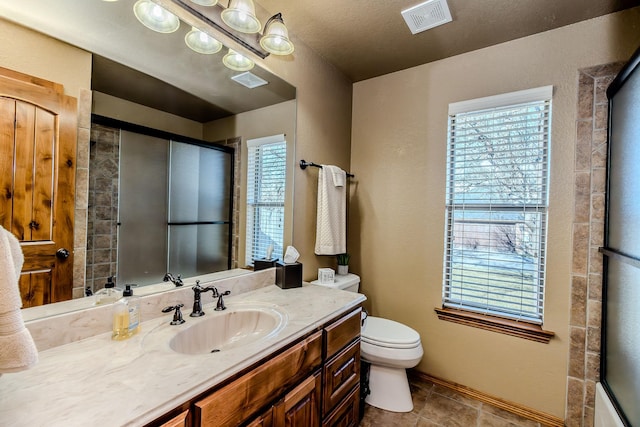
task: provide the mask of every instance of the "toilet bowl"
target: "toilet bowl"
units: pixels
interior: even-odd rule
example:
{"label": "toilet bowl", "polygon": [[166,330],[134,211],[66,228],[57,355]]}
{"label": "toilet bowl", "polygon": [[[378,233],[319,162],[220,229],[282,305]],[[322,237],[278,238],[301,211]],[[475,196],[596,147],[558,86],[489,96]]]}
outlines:
{"label": "toilet bowl", "polygon": [[[369,316],[365,318],[361,333],[361,359],[370,364],[369,377],[370,394],[366,397],[365,402],[381,409],[396,412],[410,412],[413,408],[412,400],[406,372],[407,368],[415,367],[424,355],[419,333],[404,324],[391,320],[377,317]],[[354,292],[358,290],[360,279],[356,274],[335,275],[335,283],[322,284],[317,281],[310,282],[314,284]]]}

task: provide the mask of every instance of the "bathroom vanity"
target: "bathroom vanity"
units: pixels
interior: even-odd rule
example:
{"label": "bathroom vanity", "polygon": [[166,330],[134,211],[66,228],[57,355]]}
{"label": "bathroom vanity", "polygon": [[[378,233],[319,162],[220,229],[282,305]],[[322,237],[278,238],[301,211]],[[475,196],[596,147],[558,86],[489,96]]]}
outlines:
{"label": "bathroom vanity", "polygon": [[232,426],[248,424],[252,426],[317,425],[358,425],[360,362],[359,342],[360,332],[360,308],[365,296],[310,285],[286,290],[270,285],[226,298],[227,314],[247,310],[276,310],[284,320],[271,333],[233,345],[222,346],[219,351],[188,353],[192,348],[178,348],[172,340],[177,334],[219,315],[212,304],[204,304],[206,316],[192,319],[185,310],[185,324],[172,327],[170,314],[143,322],[141,333],[125,341],[112,341],[108,332],[41,352],[37,367],[24,372],[4,375],[0,379],[0,418],[3,424],[18,426],[36,425],[61,426],[92,424],[110,426]]}

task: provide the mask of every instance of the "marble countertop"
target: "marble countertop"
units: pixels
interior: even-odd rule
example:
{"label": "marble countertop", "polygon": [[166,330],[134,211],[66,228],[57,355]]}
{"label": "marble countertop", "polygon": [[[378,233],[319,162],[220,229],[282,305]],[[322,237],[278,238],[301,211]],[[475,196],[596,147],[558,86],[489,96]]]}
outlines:
{"label": "marble countertop", "polygon": [[[169,326],[172,314],[144,322],[140,333],[125,341],[112,341],[109,333],[103,334],[40,352],[38,364],[32,370],[0,376],[0,424],[15,426],[77,426],[91,424],[102,426],[140,426],[155,419],[255,363],[272,352],[289,344],[364,301],[363,295],[311,285],[283,290],[274,285],[226,298],[228,310],[254,305],[277,307],[287,318],[285,326],[276,334],[246,345],[214,353],[186,355],[175,352],[169,347],[170,338],[180,331],[207,319],[208,315],[198,318],[188,317],[189,310],[184,311],[185,325]],[[214,316],[213,305],[204,305],[205,312]]]}

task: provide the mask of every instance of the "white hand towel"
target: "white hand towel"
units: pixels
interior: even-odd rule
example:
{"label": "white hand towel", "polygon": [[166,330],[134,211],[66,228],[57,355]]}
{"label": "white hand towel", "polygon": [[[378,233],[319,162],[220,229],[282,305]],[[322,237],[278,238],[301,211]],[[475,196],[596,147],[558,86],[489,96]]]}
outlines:
{"label": "white hand towel", "polygon": [[345,185],[346,179],[346,172],[338,167],[332,166],[328,166],[328,167],[332,174],[334,186],[338,187],[342,187]]}
{"label": "white hand towel", "polygon": [[38,353],[35,344],[29,331],[24,325],[22,317],[21,311],[18,309],[8,313],[0,314],[0,373],[10,373],[22,371],[33,367],[38,361]]}
{"label": "white hand towel", "polygon": [[343,170],[336,166],[322,165],[318,177],[318,190],[316,236],[315,253],[318,255],[333,255],[346,252],[346,186],[344,185],[346,178],[346,174]]}
{"label": "white hand towel", "polygon": [[0,226],[0,314],[21,308],[22,303],[17,286],[24,259],[19,242],[14,235]]}
{"label": "white hand towel", "polygon": [[22,305],[18,283],[24,259],[19,242],[12,233],[0,226],[0,373],[18,372],[32,367],[38,360],[38,352],[29,331],[25,327],[20,309]]}

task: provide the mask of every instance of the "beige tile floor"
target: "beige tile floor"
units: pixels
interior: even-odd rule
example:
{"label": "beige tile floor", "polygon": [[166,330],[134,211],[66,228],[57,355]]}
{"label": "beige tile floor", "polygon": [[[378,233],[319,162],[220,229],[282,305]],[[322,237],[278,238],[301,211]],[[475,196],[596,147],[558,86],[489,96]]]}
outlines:
{"label": "beige tile floor", "polygon": [[437,426],[448,427],[452,426],[461,427],[540,427],[539,423],[518,416],[491,405],[467,397],[449,389],[430,382],[425,382],[415,379],[410,379],[414,406],[413,411],[408,413],[395,413],[381,410],[372,406],[366,405],[363,419],[359,427],[433,427]]}

